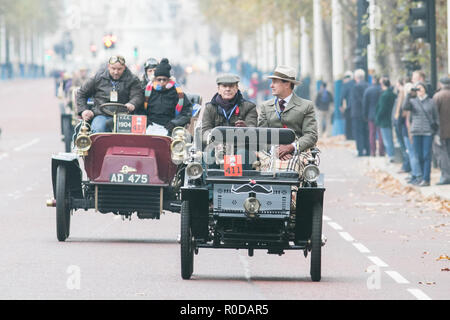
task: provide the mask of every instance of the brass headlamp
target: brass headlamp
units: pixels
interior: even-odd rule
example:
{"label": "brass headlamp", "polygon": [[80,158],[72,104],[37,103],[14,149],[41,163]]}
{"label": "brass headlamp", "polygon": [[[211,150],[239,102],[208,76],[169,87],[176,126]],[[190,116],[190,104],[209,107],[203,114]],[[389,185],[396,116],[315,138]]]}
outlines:
{"label": "brass headlamp", "polygon": [[83,122],[79,132],[75,141],[75,145],[79,154],[82,156],[87,156],[90,148],[92,144],[91,138],[89,137],[89,133],[90,131],[87,123]]}

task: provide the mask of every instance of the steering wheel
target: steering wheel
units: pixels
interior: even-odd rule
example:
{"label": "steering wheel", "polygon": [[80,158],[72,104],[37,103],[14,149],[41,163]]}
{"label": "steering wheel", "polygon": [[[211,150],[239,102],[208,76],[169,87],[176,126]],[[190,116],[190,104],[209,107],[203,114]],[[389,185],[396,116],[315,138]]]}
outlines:
{"label": "steering wheel", "polygon": [[110,116],[113,116],[119,114],[126,114],[128,113],[128,109],[124,104],[118,103],[107,103],[100,105],[100,107],[99,107],[102,112]]}

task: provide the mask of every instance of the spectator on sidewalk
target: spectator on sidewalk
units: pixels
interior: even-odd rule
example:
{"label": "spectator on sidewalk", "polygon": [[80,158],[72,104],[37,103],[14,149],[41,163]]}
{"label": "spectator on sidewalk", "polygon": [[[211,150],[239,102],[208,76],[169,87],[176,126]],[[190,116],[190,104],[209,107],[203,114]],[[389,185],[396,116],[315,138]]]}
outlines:
{"label": "spectator on sidewalk", "polygon": [[351,71],[347,71],[343,80],[342,95],[340,103],[340,112],[344,115],[345,123],[345,134],[347,140],[354,140],[352,128],[351,108],[350,101],[350,93],[352,89],[356,83],[354,79],[353,73]]}
{"label": "spectator on sidewalk", "polygon": [[396,136],[397,142],[400,147],[401,152],[402,156],[402,165],[401,169],[399,173],[411,173],[411,167],[410,160],[407,149],[404,139],[404,136],[407,135],[407,130],[405,122],[406,119],[403,114],[402,109],[405,99],[404,80],[401,79],[397,81],[396,88],[396,92],[397,98],[394,105],[392,116],[392,122],[394,127],[394,131]]}
{"label": "spectator on sidewalk", "polygon": [[394,104],[397,97],[393,91],[390,80],[387,78],[383,78],[381,81],[381,85],[382,93],[379,100],[377,105],[376,112],[375,122],[376,126],[380,128],[381,133],[388,157],[390,162],[394,162],[395,151],[394,150],[393,134],[391,117]]}
{"label": "spectator on sidewalk", "polygon": [[439,126],[439,118],[435,102],[427,94],[427,87],[425,83],[418,83],[415,88],[417,91],[417,98],[410,100],[409,104],[405,105],[405,110],[411,110],[411,134],[413,138],[413,147],[419,162],[422,174],[422,180],[419,186],[425,187],[430,186],[431,174],[432,152],[432,146],[434,131],[434,125]]}
{"label": "spectator on sidewalk", "polygon": [[411,82],[407,82],[404,87],[405,100],[402,107],[402,114],[405,118],[403,134],[403,139],[408,152],[411,169],[411,174],[408,183],[414,185],[419,185],[422,181],[422,172],[418,158],[415,151],[413,147],[413,141],[411,131],[411,112],[407,109],[411,108],[407,106],[411,103],[411,100],[417,98],[417,92],[413,90],[414,86]]}
{"label": "spectator on sidewalk", "polygon": [[326,135],[331,135],[332,128],[332,124],[331,119],[332,113],[330,110],[330,105],[335,100],[331,92],[327,90],[327,83],[322,82],[320,91],[318,93],[315,100],[317,111],[317,116],[319,132],[319,137]]}
{"label": "spectator on sidewalk", "polygon": [[450,184],[450,78],[447,76],[440,80],[441,86],[441,90],[435,94],[433,99],[436,103],[440,125],[440,129],[436,137],[436,148],[438,161],[441,172],[441,178],[437,185],[445,185]]}
{"label": "spectator on sidewalk", "polygon": [[363,111],[363,96],[365,91],[368,87],[368,84],[365,80],[365,71],[361,69],[355,70],[355,76],[356,84],[352,89],[350,93],[350,97],[351,113],[352,120],[353,136],[356,140],[357,152],[357,157],[370,156],[370,146],[368,136],[368,127],[367,122],[364,118]]}
{"label": "spectator on sidewalk", "polygon": [[377,76],[372,77],[372,84],[364,93],[363,102],[364,116],[368,123],[369,134],[370,152],[371,156],[375,157],[377,152],[377,136],[378,138],[378,145],[379,155],[384,158],[385,152],[384,144],[382,138],[380,129],[375,125],[376,110],[378,102],[382,93],[380,82],[380,78]]}
{"label": "spectator on sidewalk", "polygon": [[417,70],[413,72],[412,77],[412,82],[415,86],[416,85],[419,83],[423,83],[426,85],[427,93],[429,97],[433,97],[434,93],[433,91],[432,93],[432,88],[431,84],[426,81],[426,74],[424,71],[420,70]]}

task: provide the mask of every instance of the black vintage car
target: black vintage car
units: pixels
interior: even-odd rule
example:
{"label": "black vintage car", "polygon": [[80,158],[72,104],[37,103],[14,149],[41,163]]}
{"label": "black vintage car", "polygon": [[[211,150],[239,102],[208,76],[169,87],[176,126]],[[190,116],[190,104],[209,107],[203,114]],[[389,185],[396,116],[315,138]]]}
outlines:
{"label": "black vintage car", "polygon": [[[183,279],[190,279],[194,270],[194,257],[202,248],[219,249],[247,249],[249,256],[253,256],[254,250],[266,250],[270,254],[282,255],[287,250],[302,250],[306,258],[309,252],[311,256],[310,274],[313,281],[321,281],[321,249],[324,244],[322,237],[322,223],[324,192],[323,177],[318,168],[319,158],[317,149],[311,150],[301,171],[288,168],[281,170],[272,169],[264,171],[248,170],[241,166],[235,148],[231,148],[231,154],[219,152],[212,152],[213,163],[205,155],[213,147],[223,144],[241,145],[247,153],[295,142],[295,132],[289,129],[251,128],[232,128],[222,127],[213,129],[209,143],[204,149],[198,130],[194,138],[194,145],[183,148],[172,149],[172,157],[177,163],[184,162],[186,166],[184,185],[181,189],[181,274]],[[180,137],[180,145],[184,137]]]}

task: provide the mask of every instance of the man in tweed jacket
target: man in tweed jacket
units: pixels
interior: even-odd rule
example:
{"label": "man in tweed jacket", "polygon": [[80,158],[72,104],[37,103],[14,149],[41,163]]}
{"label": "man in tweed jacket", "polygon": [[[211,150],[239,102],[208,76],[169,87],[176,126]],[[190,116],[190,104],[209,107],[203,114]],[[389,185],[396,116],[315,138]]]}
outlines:
{"label": "man in tweed jacket", "polygon": [[295,131],[297,138],[296,142],[291,145],[283,145],[278,148],[278,157],[282,160],[287,160],[291,158],[298,147],[301,153],[315,146],[318,140],[318,127],[315,112],[315,108],[313,102],[299,98],[293,91],[295,86],[301,83],[295,79],[296,72],[294,68],[283,66],[278,66],[273,75],[268,77],[272,80],[271,88],[272,94],[275,98],[265,102],[260,107],[260,112],[258,122],[258,127],[283,128],[288,128]]}

